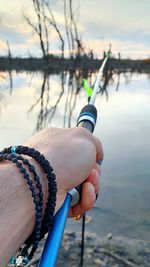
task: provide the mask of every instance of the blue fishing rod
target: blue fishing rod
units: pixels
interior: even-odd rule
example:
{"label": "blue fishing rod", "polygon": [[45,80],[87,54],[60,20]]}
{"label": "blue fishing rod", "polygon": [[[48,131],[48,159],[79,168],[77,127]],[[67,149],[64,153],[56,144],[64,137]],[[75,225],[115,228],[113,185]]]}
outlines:
{"label": "blue fishing rod", "polygon": [[[43,252],[41,258],[39,265],[39,267],[55,267],[56,265],[58,255],[65,227],[68,215],[69,208],[75,205],[80,201],[81,191],[81,187],[82,185],[77,186],[79,187],[74,188],[68,192],[65,200],[63,204],[56,214],[54,218],[53,224],[47,238]],[[110,52],[108,52],[105,57],[100,68],[96,79],[91,97],[89,102],[86,106],[85,105],[81,111],[77,121],[77,127],[83,127],[87,129],[92,133],[93,133],[96,124],[97,116],[97,111],[95,106],[94,106],[97,94],[99,90],[99,86],[101,77],[105,66],[108,59],[110,55]]]}

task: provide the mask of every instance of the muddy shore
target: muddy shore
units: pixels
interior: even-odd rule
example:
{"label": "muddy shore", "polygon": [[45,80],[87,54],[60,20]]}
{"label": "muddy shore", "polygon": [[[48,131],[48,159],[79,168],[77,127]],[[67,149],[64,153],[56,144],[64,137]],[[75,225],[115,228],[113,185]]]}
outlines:
{"label": "muddy shore", "polygon": [[[119,236],[113,236],[110,232],[106,237],[102,238],[97,235],[93,233],[86,232],[85,239],[84,267],[89,267],[97,266],[106,267],[150,267],[150,242],[135,239],[131,239]],[[75,267],[80,266],[80,254],[81,250],[80,246],[81,238],[81,232],[67,231],[64,236],[62,243],[61,249],[58,258],[57,267],[63,267],[61,266],[70,267]],[[44,242],[42,242],[34,258],[28,266],[33,267],[38,266],[39,259],[42,251]]]}

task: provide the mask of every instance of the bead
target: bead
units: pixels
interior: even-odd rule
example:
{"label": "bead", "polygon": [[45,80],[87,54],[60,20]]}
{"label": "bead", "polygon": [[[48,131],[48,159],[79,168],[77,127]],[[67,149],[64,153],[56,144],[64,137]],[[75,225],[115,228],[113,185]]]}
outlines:
{"label": "bead", "polygon": [[36,218],[36,222],[38,225],[41,221],[41,216],[40,219]]}
{"label": "bead", "polygon": [[14,157],[12,160],[13,163],[17,163],[17,161]]}
{"label": "bead", "polygon": [[12,146],[11,148],[11,152],[12,154],[16,154],[16,149],[17,147],[16,146]]}
{"label": "bead", "polygon": [[35,170],[34,166],[30,166],[30,170],[31,172],[35,171]]}
{"label": "bead", "polygon": [[20,265],[23,261],[23,257],[22,256],[18,256],[16,260],[16,265],[19,266],[20,266]]}
{"label": "bead", "polygon": [[27,173],[26,172],[25,168],[21,167],[20,169],[22,173],[23,174]]}
{"label": "bead", "polygon": [[28,160],[27,159],[23,159],[23,162],[24,164],[28,164]]}
{"label": "bead", "polygon": [[16,259],[13,255],[9,260],[9,262],[7,263],[11,264],[15,264],[16,263]]}
{"label": "bead", "polygon": [[17,167],[20,168],[22,167],[22,164],[19,162],[17,162]]}
{"label": "bead", "polygon": [[25,256],[23,260],[23,264],[26,265],[29,261],[28,256]]}

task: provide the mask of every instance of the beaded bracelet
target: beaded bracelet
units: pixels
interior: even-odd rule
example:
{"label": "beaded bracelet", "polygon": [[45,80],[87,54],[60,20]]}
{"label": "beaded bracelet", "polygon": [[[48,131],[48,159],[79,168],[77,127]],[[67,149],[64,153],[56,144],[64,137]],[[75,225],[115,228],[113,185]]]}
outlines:
{"label": "beaded bracelet", "polygon": [[5,153],[14,153],[26,155],[31,157],[37,161],[41,166],[43,170],[47,176],[48,184],[48,194],[49,192],[48,199],[46,205],[45,215],[43,219],[41,233],[41,239],[43,238],[48,231],[52,224],[53,215],[55,210],[56,200],[57,187],[55,173],[54,175],[53,170],[49,163],[46,159],[43,154],[33,148],[31,148],[24,146],[20,146],[14,147],[16,146],[12,146],[8,148],[6,148],[2,151]]}
{"label": "beaded bracelet", "polygon": [[[21,156],[16,154],[15,157],[17,157],[17,159],[22,161],[24,165],[27,165],[29,170],[33,175],[34,179],[34,181],[38,190],[39,205],[38,210],[41,211],[41,215],[40,213],[37,219],[36,217],[36,221],[38,224],[38,231],[36,237],[36,242],[41,240],[40,235],[41,237],[41,228],[43,216],[43,198],[42,185],[40,181],[40,177],[37,174],[34,166],[30,164],[29,160],[26,159]],[[35,237],[33,236],[35,235],[33,231],[33,234],[27,239],[25,243],[29,246],[33,243]]]}
{"label": "beaded bracelet", "polygon": [[[16,164],[20,171],[24,176],[31,192],[32,196],[34,200],[35,208],[35,227],[33,232],[30,237],[26,240],[25,245],[20,251],[18,258],[12,257],[9,262],[18,266],[17,261],[19,261],[19,266],[21,266],[20,264],[26,265],[30,261],[34,254],[38,246],[39,242],[44,236],[48,231],[52,224],[56,201],[56,195],[57,191],[56,178],[52,168],[49,163],[41,153],[35,149],[22,146],[12,147],[6,148],[0,152],[0,160],[4,159],[11,161]],[[43,218],[43,196],[42,187],[39,176],[36,173],[34,166],[30,164],[28,160],[22,157],[21,154],[30,156],[36,160],[41,166],[47,176],[48,184],[48,193],[49,193],[46,205],[45,214]],[[33,175],[34,181],[34,187],[33,182],[29,177],[29,175],[26,170],[22,165],[21,162],[28,167],[28,171]],[[31,251],[28,253],[28,249]],[[32,247],[32,249],[29,248]]]}
{"label": "beaded bracelet", "polygon": [[20,163],[15,155],[9,154],[1,154],[0,152],[0,161],[5,160],[10,161],[16,165],[16,166],[23,175],[24,178],[31,192],[31,193],[35,207],[35,221],[34,236],[34,240],[33,242],[31,251],[28,253],[28,249],[30,248],[31,244],[30,245],[28,244],[21,249],[20,250],[19,256],[22,256],[22,264],[27,263],[27,261],[31,260],[38,246],[39,242],[39,236],[38,238],[39,232],[39,228],[41,228],[41,221],[38,221],[38,218],[41,218],[41,209],[38,202],[36,191],[36,189],[28,173],[21,163]]}
{"label": "beaded bracelet", "polygon": [[[38,190],[37,195],[39,199],[38,202],[38,211],[39,213],[37,217],[36,215],[35,223],[37,230],[35,236],[35,231],[33,231],[32,235],[27,239],[25,243],[26,243],[29,248],[33,242],[36,242],[36,246],[38,246],[39,241],[41,240],[40,236],[41,230],[42,221],[43,217],[43,198],[42,185],[40,181],[40,177],[37,174],[34,166],[30,164],[29,160],[28,160],[24,158],[20,155],[15,154],[15,159],[16,157],[19,161],[21,160],[25,166],[26,165],[27,165],[29,170],[33,175],[35,184]],[[13,155],[12,153],[11,155]]]}
{"label": "beaded bracelet", "polygon": [[[51,226],[56,203],[56,195],[57,191],[56,178],[52,168],[49,163],[48,160],[46,160],[43,154],[42,154],[38,151],[32,148],[30,148],[23,146],[18,146],[16,149],[16,153],[20,154],[27,155],[35,159],[41,166],[43,170],[47,176],[48,184],[48,192],[49,194],[48,199],[46,205],[45,215],[43,219],[42,227],[41,232],[41,240],[44,236],[48,231]],[[13,151],[14,148],[12,146],[11,150]]]}

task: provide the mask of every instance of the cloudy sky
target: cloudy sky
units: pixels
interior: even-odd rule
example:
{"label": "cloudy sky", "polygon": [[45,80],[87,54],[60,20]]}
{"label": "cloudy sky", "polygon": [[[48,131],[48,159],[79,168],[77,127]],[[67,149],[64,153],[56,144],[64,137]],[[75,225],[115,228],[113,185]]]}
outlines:
{"label": "cloudy sky", "polygon": [[[75,8],[80,4],[80,13],[78,19],[78,24],[82,38],[87,48],[92,48],[99,57],[102,55],[102,51],[108,47],[111,41],[113,54],[116,55],[120,52],[123,57],[141,58],[150,57],[150,0],[73,0]],[[34,15],[32,7],[32,0],[0,0],[0,55],[3,55],[7,53],[6,45],[6,41],[9,41],[11,51],[14,56],[27,56],[31,54],[35,56],[40,56],[40,49],[38,44],[38,40],[32,30],[23,18],[23,14],[28,15],[34,22]],[[64,22],[63,11],[63,0],[49,0],[52,9],[61,29]],[[52,31],[51,34],[51,39],[50,52],[59,52],[59,46],[56,33]]]}

